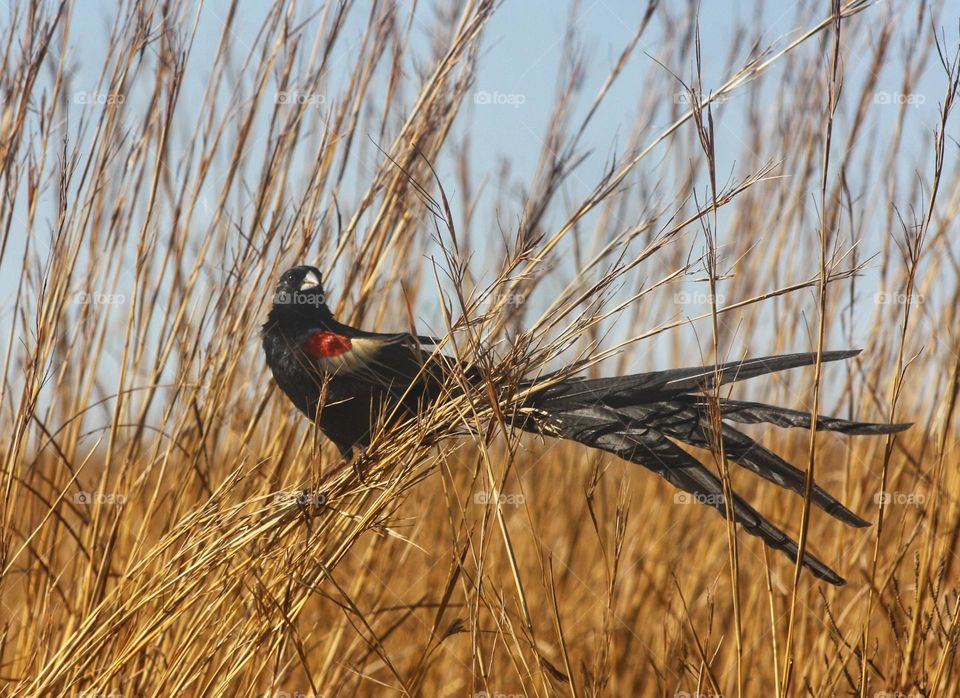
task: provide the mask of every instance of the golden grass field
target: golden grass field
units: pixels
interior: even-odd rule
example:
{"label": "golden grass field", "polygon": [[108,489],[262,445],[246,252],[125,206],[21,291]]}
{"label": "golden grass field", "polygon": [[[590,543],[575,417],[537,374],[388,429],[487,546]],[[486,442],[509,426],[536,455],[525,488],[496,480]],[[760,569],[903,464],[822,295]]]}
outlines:
{"label": "golden grass field", "polygon": [[[478,105],[473,76],[492,52],[511,49],[483,39],[493,17],[523,9],[486,1],[439,2],[426,13],[414,3],[323,0],[219,8],[217,35],[199,34],[194,3],[121,0],[108,15],[96,85],[76,84],[76,66],[91,59],[76,28],[90,8],[76,3],[12,3],[4,10],[0,118],[0,262],[5,283],[0,419],[2,518],[0,549],[0,692],[12,696],[696,696],[867,696],[881,698],[960,695],[960,467],[957,404],[960,370],[960,182],[957,154],[958,29],[955,4],[846,2],[797,6],[786,36],[764,36],[747,24],[724,56],[702,55],[696,4],[651,2],[619,54],[587,62],[571,22],[534,176],[480,177],[470,165],[475,144],[459,125]],[[856,419],[916,423],[888,439],[753,428],[750,433],[809,473],[873,525],[853,530],[708,452],[698,453],[734,488],[849,580],[843,588],[824,584],[642,468],[579,446],[512,432],[501,426],[519,378],[562,367],[602,375],[854,345],[865,350],[855,360],[760,378],[734,389],[752,399]],[[377,434],[368,450],[346,464],[273,385],[257,339],[279,273],[299,261],[321,266],[339,318],[370,329],[401,330],[428,322],[447,337],[441,351],[478,368],[486,380],[407,426]],[[652,67],[630,105],[609,104],[607,98],[634,60]],[[907,97],[921,74],[934,76],[933,121],[914,119]],[[635,125],[607,141],[587,136],[596,114],[612,107]],[[730,137],[724,101],[747,104],[739,142]],[[701,85],[700,67],[724,65],[725,81]],[[256,16],[253,42],[234,41],[233,28]],[[586,154],[606,165],[594,180],[577,168]],[[430,30],[428,50],[411,56],[424,21]],[[599,92],[581,90],[580,79],[600,71]],[[733,169],[716,153],[734,148]],[[194,59],[201,41],[214,60]]]}

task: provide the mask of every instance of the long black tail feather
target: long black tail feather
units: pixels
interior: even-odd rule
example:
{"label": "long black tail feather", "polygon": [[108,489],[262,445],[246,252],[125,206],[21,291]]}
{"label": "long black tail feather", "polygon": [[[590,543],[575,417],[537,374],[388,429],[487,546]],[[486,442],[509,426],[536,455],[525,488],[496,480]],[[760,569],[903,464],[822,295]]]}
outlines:
{"label": "long black tail feather", "polygon": [[[739,465],[775,484],[796,493],[804,492],[805,473],[741,432],[724,423],[722,427],[724,450],[725,455]],[[666,403],[642,406],[651,412],[646,420],[665,435],[687,444],[708,450],[717,442],[714,432],[714,424],[707,412],[678,399]],[[857,527],[865,527],[870,524],[858,516],[820,486],[814,483],[812,500],[815,505],[844,523]],[[634,416],[638,408],[621,408],[620,412]]]}
{"label": "long black tail feather", "polygon": [[[576,438],[582,443],[606,450],[632,462],[641,464],[665,478],[670,483],[693,496],[697,502],[706,504],[725,515],[726,509],[722,484],[718,477],[697,460],[666,437],[652,429],[638,428],[608,432],[597,432],[595,438],[589,439]],[[793,539],[762,516],[737,494],[733,493],[733,517],[749,534],[759,537],[769,546],[783,552],[795,561],[798,553],[798,545]],[[803,564],[816,576],[835,585],[842,585],[846,581],[810,552],[804,552]]]}
{"label": "long black tail feather", "polygon": [[[807,412],[753,402],[723,399],[719,400],[723,418],[734,422],[751,424],[762,423],[769,423],[782,427],[796,427],[810,429],[811,415]],[[913,423],[881,423],[861,422],[826,416],[818,415],[816,425],[817,430],[832,431],[850,435],[880,435],[899,432],[909,428]],[[705,409],[707,404],[704,398],[697,402]]]}
{"label": "long black tail feather", "polygon": [[[719,384],[723,385],[767,374],[810,365],[816,362],[817,353],[798,353],[763,357],[721,364],[717,367],[708,366],[658,371],[611,378],[588,379],[574,378],[553,385],[539,393],[543,401],[549,401],[555,404],[565,400],[575,403],[592,403],[601,402],[610,406],[627,405],[666,398],[671,394],[680,394],[712,390],[716,386],[715,377],[719,375]],[[861,350],[823,351],[822,361],[826,363],[851,358],[859,354]]]}
{"label": "long black tail feather", "polygon": [[[534,393],[530,402],[536,425],[525,422],[524,426],[610,452],[650,469],[701,502],[725,513],[722,484],[716,475],[675,442],[709,450],[716,441],[707,398],[701,393],[719,385],[815,363],[817,354],[803,353],[759,358],[720,365],[719,371],[712,366],[662,371],[615,378],[567,380]],[[744,468],[790,491],[803,493],[805,473],[724,421],[721,427],[725,455]],[[811,428],[810,413],[758,403],[720,398],[721,419],[745,424],[768,423],[781,427]],[[734,519],[748,532],[796,560],[799,545],[734,493],[732,502]],[[860,422],[818,415],[815,428],[847,434],[885,434],[901,431],[911,425]],[[870,525],[818,485],[813,484],[812,503],[848,525],[862,527]],[[838,586],[845,580],[814,556],[805,552],[803,563],[814,575]],[[858,355],[859,350],[823,352],[822,361],[837,361]]]}

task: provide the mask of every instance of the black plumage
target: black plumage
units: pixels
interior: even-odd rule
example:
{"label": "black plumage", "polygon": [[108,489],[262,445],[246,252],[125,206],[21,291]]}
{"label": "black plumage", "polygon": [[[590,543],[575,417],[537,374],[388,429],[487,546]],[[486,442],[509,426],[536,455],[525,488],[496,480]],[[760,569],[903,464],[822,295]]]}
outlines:
{"label": "black plumage", "polygon": [[[436,343],[432,338],[367,332],[336,322],[326,304],[319,270],[300,265],[283,273],[262,337],[266,359],[277,382],[298,409],[314,421],[345,457],[366,444],[384,414],[399,422],[416,416],[441,395],[449,364],[430,359],[431,353],[422,347]],[[547,380],[522,384],[526,397],[508,419],[513,426],[598,448],[650,469],[680,489],[723,513],[726,509],[720,478],[677,444],[709,449],[717,440],[705,393],[720,385],[816,363],[815,353],[800,353],[743,360],[720,365],[659,371],[611,378]],[[776,484],[799,494],[804,490],[805,473],[731,426],[729,422],[811,428],[810,413],[758,403],[721,398],[718,402],[725,455],[735,463]],[[796,561],[798,545],[735,493],[732,504],[734,519],[748,532]],[[884,434],[904,430],[909,424],[868,423],[818,415],[815,428],[847,434]],[[848,525],[859,527],[870,525],[823,489],[814,484],[812,503]],[[816,576],[838,586],[845,580],[807,551],[802,563]],[[823,362],[847,360],[860,352],[854,350],[823,352]]]}

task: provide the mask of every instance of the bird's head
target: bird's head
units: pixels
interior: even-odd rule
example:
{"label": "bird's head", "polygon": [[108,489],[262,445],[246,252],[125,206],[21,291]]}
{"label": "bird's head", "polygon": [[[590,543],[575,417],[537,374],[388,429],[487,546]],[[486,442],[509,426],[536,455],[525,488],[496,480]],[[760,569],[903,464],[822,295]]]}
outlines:
{"label": "bird's head", "polygon": [[286,270],[280,277],[275,290],[272,313],[276,314],[289,315],[318,320],[330,319],[332,316],[326,304],[326,298],[322,282],[322,275],[316,267],[305,265],[299,265]]}

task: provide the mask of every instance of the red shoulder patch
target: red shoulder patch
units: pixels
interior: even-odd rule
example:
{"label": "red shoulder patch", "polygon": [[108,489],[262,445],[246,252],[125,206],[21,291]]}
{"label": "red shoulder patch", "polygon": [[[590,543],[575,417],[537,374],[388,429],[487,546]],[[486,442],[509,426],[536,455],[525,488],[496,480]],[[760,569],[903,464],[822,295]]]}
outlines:
{"label": "red shoulder patch", "polygon": [[330,331],[319,331],[309,336],[305,343],[305,347],[308,353],[315,358],[328,358],[342,354],[350,350],[352,346],[351,340],[347,337]]}

